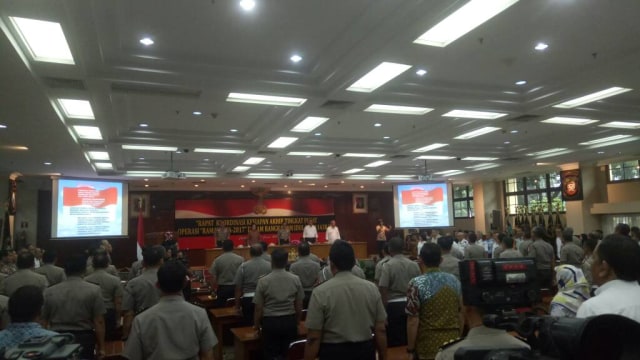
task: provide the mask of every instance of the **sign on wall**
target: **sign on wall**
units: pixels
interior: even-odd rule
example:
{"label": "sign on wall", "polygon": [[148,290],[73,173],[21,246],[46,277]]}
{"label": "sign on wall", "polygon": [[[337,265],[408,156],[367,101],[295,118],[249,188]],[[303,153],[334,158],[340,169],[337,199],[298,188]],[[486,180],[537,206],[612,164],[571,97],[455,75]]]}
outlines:
{"label": "sign on wall", "polygon": [[562,193],[562,197],[564,201],[576,201],[583,200],[583,194],[581,177],[581,173],[579,169],[574,170],[568,170],[560,172],[561,179]]}

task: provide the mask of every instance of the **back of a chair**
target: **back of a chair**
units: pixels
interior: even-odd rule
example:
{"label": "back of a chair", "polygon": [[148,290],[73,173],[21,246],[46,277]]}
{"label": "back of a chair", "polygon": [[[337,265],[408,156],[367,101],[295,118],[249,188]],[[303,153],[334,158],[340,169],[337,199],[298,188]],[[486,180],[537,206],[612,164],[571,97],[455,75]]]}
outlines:
{"label": "back of a chair", "polygon": [[289,348],[287,354],[287,360],[304,360],[304,353],[307,339],[302,339],[304,340],[300,340],[292,342],[289,346]]}
{"label": "back of a chair", "polygon": [[225,307],[231,307],[235,306],[235,298],[228,298],[226,302]]}

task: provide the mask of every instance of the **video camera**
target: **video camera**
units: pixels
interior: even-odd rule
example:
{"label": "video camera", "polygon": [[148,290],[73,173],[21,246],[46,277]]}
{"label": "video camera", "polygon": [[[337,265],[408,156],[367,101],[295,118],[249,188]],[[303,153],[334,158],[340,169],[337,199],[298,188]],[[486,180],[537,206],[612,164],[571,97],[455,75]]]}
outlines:
{"label": "video camera", "polygon": [[500,359],[504,360],[555,359],[597,360],[606,359],[640,359],[640,323],[618,315],[603,315],[587,319],[538,316],[532,313],[533,306],[541,302],[539,286],[537,282],[535,261],[530,258],[515,258],[511,259],[487,259],[467,260],[459,263],[460,276],[464,306],[475,306],[484,312],[483,324],[488,327],[495,328],[518,333],[530,345],[531,350],[523,349],[503,348],[492,346],[459,348],[455,354],[455,360]]}
{"label": "video camera", "polygon": [[60,334],[60,335],[32,337],[13,348],[4,351],[4,348],[0,353],[0,359],[5,360],[18,360],[27,359],[50,360],[55,360],[78,359],[81,349],[81,345],[72,343],[76,340],[72,334]]}

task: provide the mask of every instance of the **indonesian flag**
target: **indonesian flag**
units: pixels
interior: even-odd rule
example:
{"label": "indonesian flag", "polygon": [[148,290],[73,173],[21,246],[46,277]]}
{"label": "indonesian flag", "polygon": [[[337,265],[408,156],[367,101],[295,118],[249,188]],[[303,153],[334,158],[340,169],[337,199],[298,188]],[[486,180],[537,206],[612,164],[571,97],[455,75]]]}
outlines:
{"label": "indonesian flag", "polygon": [[137,259],[142,261],[142,249],[144,246],[144,221],[143,212],[144,210],[142,206],[142,199],[138,199],[139,202],[138,207],[138,214],[137,237]]}

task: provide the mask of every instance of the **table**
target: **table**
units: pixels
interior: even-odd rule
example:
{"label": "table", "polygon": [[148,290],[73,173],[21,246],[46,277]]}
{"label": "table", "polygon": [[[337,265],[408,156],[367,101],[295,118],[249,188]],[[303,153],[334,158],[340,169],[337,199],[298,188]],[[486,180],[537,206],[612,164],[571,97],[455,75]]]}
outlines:
{"label": "table", "polygon": [[[311,244],[311,252],[317,256],[324,259],[328,258],[331,245],[323,243],[321,244]],[[363,242],[352,242],[351,244],[355,253],[356,259],[364,259],[368,258],[367,247],[367,243]],[[220,248],[214,248],[212,249],[205,249],[205,261],[208,267],[212,263],[215,258],[222,254],[223,250]],[[233,252],[247,259],[250,259],[249,251],[249,247],[245,247],[243,248],[234,248]],[[297,247],[292,245],[277,245],[267,247],[270,254],[274,249],[281,248],[288,252],[291,249],[297,249]]]}
{"label": "table", "polygon": [[212,325],[216,336],[218,340],[218,343],[213,351],[216,355],[216,359],[223,359],[224,333],[224,328],[229,325],[236,324],[242,320],[241,316],[234,307],[227,307],[223,308],[216,308],[208,310],[212,320]]}

